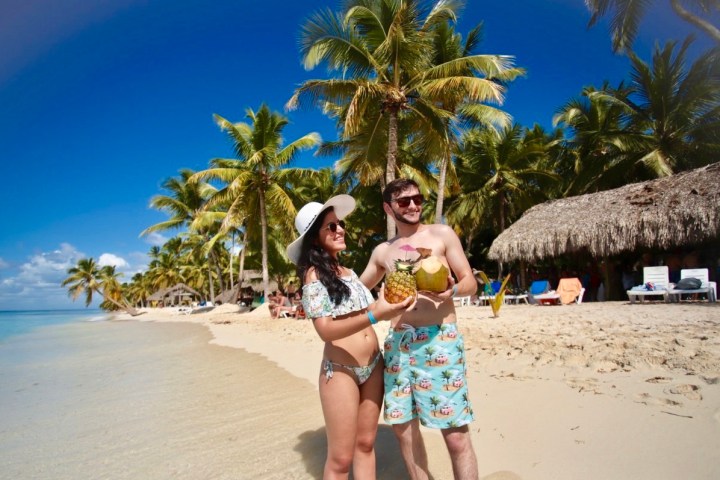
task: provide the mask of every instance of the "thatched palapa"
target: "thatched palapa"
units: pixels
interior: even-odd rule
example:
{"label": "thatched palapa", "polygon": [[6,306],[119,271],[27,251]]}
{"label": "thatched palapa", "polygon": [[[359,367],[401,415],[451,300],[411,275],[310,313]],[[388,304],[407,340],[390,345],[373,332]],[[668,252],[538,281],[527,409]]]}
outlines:
{"label": "thatched palapa", "polygon": [[532,207],[517,221],[495,239],[488,253],[489,258],[502,261],[529,260],[560,256],[568,253],[585,250],[595,257],[609,256],[639,248],[666,249],[689,244],[696,244],[718,238],[720,234],[720,162],[701,168],[658,179],[624,186],[616,189],[551,201]]}
{"label": "thatched palapa", "polygon": [[202,299],[202,295],[194,289],[183,283],[179,283],[174,286],[162,289],[147,297],[149,301],[164,301],[168,298],[172,301],[179,302],[179,297],[185,295],[196,296]]}

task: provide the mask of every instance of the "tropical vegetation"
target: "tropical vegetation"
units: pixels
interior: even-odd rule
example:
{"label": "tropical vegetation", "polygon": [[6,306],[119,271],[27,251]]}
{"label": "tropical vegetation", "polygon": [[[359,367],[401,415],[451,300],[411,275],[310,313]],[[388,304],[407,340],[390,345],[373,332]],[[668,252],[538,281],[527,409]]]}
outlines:
{"label": "tropical vegetation", "polygon": [[[64,283],[73,298],[83,296],[88,305],[96,292],[110,309],[145,306],[154,292],[182,282],[211,301],[221,292],[246,284],[245,271],[261,272],[255,288],[267,296],[274,281],[283,290],[294,281],[294,267],[285,256],[285,246],[295,238],[294,215],[304,203],[348,192],[358,200],[358,208],[347,220],[348,251],[343,262],[361,272],[373,248],[395,230],[382,211],[380,193],[384,185],[398,176],[413,178],[428,195],[423,220],[447,223],[457,232],[474,267],[501,276],[503,266],[490,264],[484,255],[493,239],[532,206],[551,199],[603,190],[638,181],[664,176],[711,163],[720,154],[720,46],[690,57],[691,40],[680,39],[656,46],[649,58],[631,49],[633,36],[649,2],[586,1],[595,21],[610,14],[614,46],[630,59],[628,78],[615,86],[602,79],[590,79],[581,92],[557,108],[551,132],[537,125],[520,125],[501,107],[504,97],[512,94],[513,80],[525,73],[511,56],[481,53],[482,24],[464,34],[457,29],[463,5],[457,0],[350,0],[337,12],[326,10],[314,13],[300,28],[300,57],[308,70],[327,66],[330,77],[304,81],[293,93],[289,85],[287,108],[316,107],[336,122],[337,138],[323,140],[313,131],[287,143],[282,135],[289,118],[266,105],[246,110],[246,122],[234,122],[215,114],[216,125],[227,134],[235,157],[211,159],[206,170],[181,170],[162,184],[163,191],[151,199],[150,205],[169,217],[141,233],[176,232],[164,245],[150,249],[147,269],[120,285],[119,274],[86,258],[70,269]],[[314,148],[317,157],[334,159],[333,167],[297,168],[293,163],[301,151]],[[692,4],[702,9],[717,10],[717,1],[672,0],[673,7]]]}

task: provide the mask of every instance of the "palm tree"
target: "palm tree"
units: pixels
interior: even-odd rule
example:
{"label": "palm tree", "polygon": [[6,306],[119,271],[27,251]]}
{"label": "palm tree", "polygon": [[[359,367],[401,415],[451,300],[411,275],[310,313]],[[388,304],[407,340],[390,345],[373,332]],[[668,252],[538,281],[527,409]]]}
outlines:
{"label": "palm tree", "polygon": [[115,267],[109,266],[99,267],[93,258],[85,258],[78,260],[76,266],[67,269],[68,277],[61,282],[61,286],[66,287],[67,285],[70,297],[75,301],[80,295],[85,295],[85,304],[87,308],[92,302],[93,294],[97,293],[103,296],[104,300],[109,301],[117,307],[134,316],[140,315],[134,308],[126,304],[122,298],[118,281],[117,280],[118,275],[115,271]]}
{"label": "palm tree", "polygon": [[[216,114],[214,118],[222,130],[226,131],[233,145],[237,159],[212,159],[210,169],[199,172],[192,177],[192,182],[207,179],[218,180],[225,185],[208,200],[208,209],[221,205],[229,205],[223,228],[235,227],[244,222],[247,236],[256,239],[259,226],[261,242],[263,286],[266,298],[269,294],[268,247],[268,219],[272,218],[275,226],[285,232],[294,232],[293,222],[296,210],[285,188],[291,180],[301,176],[314,176],[315,172],[307,169],[285,168],[301,150],[312,148],[321,142],[319,134],[312,132],[283,146],[282,131],[289,121],[283,116],[270,110],[264,103],[257,112],[247,108],[246,114],[251,123],[233,123]],[[249,217],[256,220],[245,222]]]}
{"label": "palm tree", "polygon": [[700,56],[690,67],[686,67],[686,56],[691,40],[686,40],[676,52],[676,42],[668,42],[664,47],[656,46],[650,66],[633,53],[629,54],[632,65],[632,82],[627,89],[615,89],[593,92],[590,96],[620,107],[627,121],[622,139],[624,145],[623,154],[606,175],[622,173],[628,182],[669,175],[675,172],[699,167],[712,162],[720,152],[720,47],[711,50]]}
{"label": "palm tree", "polygon": [[[630,50],[635,39],[640,21],[646,13],[646,9],[654,2],[647,0],[584,0],[592,15],[588,26],[593,26],[598,20],[606,15],[611,15],[610,28],[614,51]],[[711,13],[720,11],[720,3],[716,0],[669,0],[674,11],[678,16],[706,33],[711,39],[720,44],[720,29],[709,21]],[[690,11],[702,11],[704,18]]]}
{"label": "palm tree", "polygon": [[[312,103],[332,110],[334,106],[344,106],[342,133],[346,139],[362,133],[368,145],[387,144],[385,174],[380,186],[386,185],[396,177],[399,139],[399,119],[404,115],[413,115],[416,130],[434,131],[438,138],[446,139],[449,113],[440,107],[442,100],[450,91],[454,98],[461,95],[469,101],[502,103],[504,87],[492,79],[510,75],[512,57],[496,55],[472,55],[433,65],[431,32],[436,26],[456,19],[460,2],[441,0],[431,5],[425,13],[419,0],[355,0],[349,2],[345,11],[337,14],[327,10],[316,13],[303,25],[301,33],[301,53],[306,69],[312,69],[324,62],[332,70],[341,72],[342,77],[328,80],[308,80],[301,85],[287,104],[288,108],[296,108],[304,97]],[[392,236],[395,230],[392,219],[387,219],[388,236]]]}
{"label": "palm tree", "polygon": [[[432,65],[441,65],[473,55],[479,45],[482,35],[482,23],[470,30],[464,43],[462,39],[462,35],[456,32],[454,27],[448,23],[439,23],[431,32],[433,47]],[[487,128],[508,128],[512,123],[512,117],[505,112],[495,107],[478,102],[467,102],[463,90],[459,89],[454,96],[450,90],[440,101],[443,109],[454,114],[459,114],[469,124],[475,126],[483,126]],[[448,170],[453,174],[454,183],[458,183],[454,176],[454,166],[451,160],[452,150],[457,147],[456,133],[458,129],[454,124],[454,115],[447,120],[447,135],[443,138],[424,138],[423,151],[432,151],[434,146],[438,150],[435,156],[439,159],[438,166],[438,175],[437,192],[434,223],[441,223]],[[523,73],[523,69],[513,69],[506,72],[505,79]],[[468,77],[473,75],[473,70],[467,67],[465,73]]]}
{"label": "palm tree", "polygon": [[[605,83],[599,90],[593,87],[584,88],[579,98],[575,98],[566,103],[553,118],[553,124],[562,126],[569,131],[570,136],[564,143],[573,160],[561,177],[568,183],[562,187],[563,195],[575,195],[614,187],[612,178],[607,174],[617,162],[622,160],[628,148],[629,134],[625,127],[627,122],[623,107],[600,97],[594,93],[611,90],[609,84]],[[621,84],[615,91],[625,96],[629,90]]]}
{"label": "palm tree", "polygon": [[454,200],[448,210],[448,217],[451,223],[471,238],[481,228],[488,225],[498,234],[504,231],[509,222],[529,207],[546,199],[544,192],[548,189],[547,185],[557,181],[557,176],[551,171],[537,168],[537,163],[545,156],[546,147],[543,142],[528,136],[526,130],[516,124],[499,132],[488,129],[472,129],[465,134],[458,158],[458,166],[459,176],[463,179],[461,192]]}
{"label": "palm tree", "polygon": [[[196,173],[189,169],[181,169],[179,178],[174,177],[166,180],[163,184],[164,188],[169,191],[170,195],[158,195],[152,198],[150,203],[152,207],[169,213],[171,218],[147,228],[139,235],[143,236],[153,232],[186,227],[190,233],[196,233],[204,236],[207,241],[212,237],[212,229],[216,228],[213,215],[205,209],[207,199],[216,192],[215,187],[206,183],[188,181]],[[213,256],[208,254],[207,268],[212,271],[213,265]],[[213,297],[213,284],[210,283],[210,296]],[[202,251],[196,250],[197,255],[202,255]]]}

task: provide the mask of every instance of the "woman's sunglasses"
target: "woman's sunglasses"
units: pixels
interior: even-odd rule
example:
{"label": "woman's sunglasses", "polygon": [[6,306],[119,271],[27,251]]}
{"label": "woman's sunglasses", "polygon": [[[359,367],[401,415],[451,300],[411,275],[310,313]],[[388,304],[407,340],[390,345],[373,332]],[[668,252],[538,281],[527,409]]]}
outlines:
{"label": "woman's sunglasses", "polygon": [[411,201],[417,206],[421,206],[424,200],[423,194],[418,194],[413,196],[401,197],[397,198],[393,201],[397,203],[399,207],[404,208],[409,206]]}
{"label": "woman's sunglasses", "polygon": [[329,230],[333,233],[337,233],[337,228],[340,227],[344,230],[345,230],[345,223],[343,220],[339,220],[336,224],[336,222],[332,222],[328,223],[325,229]]}

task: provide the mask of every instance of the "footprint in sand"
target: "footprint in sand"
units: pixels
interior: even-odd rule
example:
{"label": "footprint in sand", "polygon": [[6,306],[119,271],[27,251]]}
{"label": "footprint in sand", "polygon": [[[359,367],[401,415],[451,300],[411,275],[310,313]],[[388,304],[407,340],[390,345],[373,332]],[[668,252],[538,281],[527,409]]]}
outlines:
{"label": "footprint in sand", "polygon": [[700,375],[700,378],[704,381],[709,385],[712,385],[720,383],[720,376],[712,376]]}
{"label": "footprint in sand", "polygon": [[699,391],[700,387],[696,385],[688,384],[681,384],[670,388],[666,389],[665,393],[675,394],[678,395],[682,395],[690,400],[700,401],[703,397]]}
{"label": "footprint in sand", "polygon": [[654,397],[647,393],[642,393],[635,395],[635,402],[647,405],[664,406],[682,406],[682,403],[677,401],[665,398],[660,398]]}
{"label": "footprint in sand", "polygon": [[564,382],[573,389],[577,389],[579,393],[586,392],[590,392],[596,394],[601,394],[600,387],[597,380],[593,378],[569,378]]}
{"label": "footprint in sand", "polygon": [[657,377],[653,377],[646,380],[645,381],[649,383],[669,383],[673,379],[669,377],[655,376]]}

